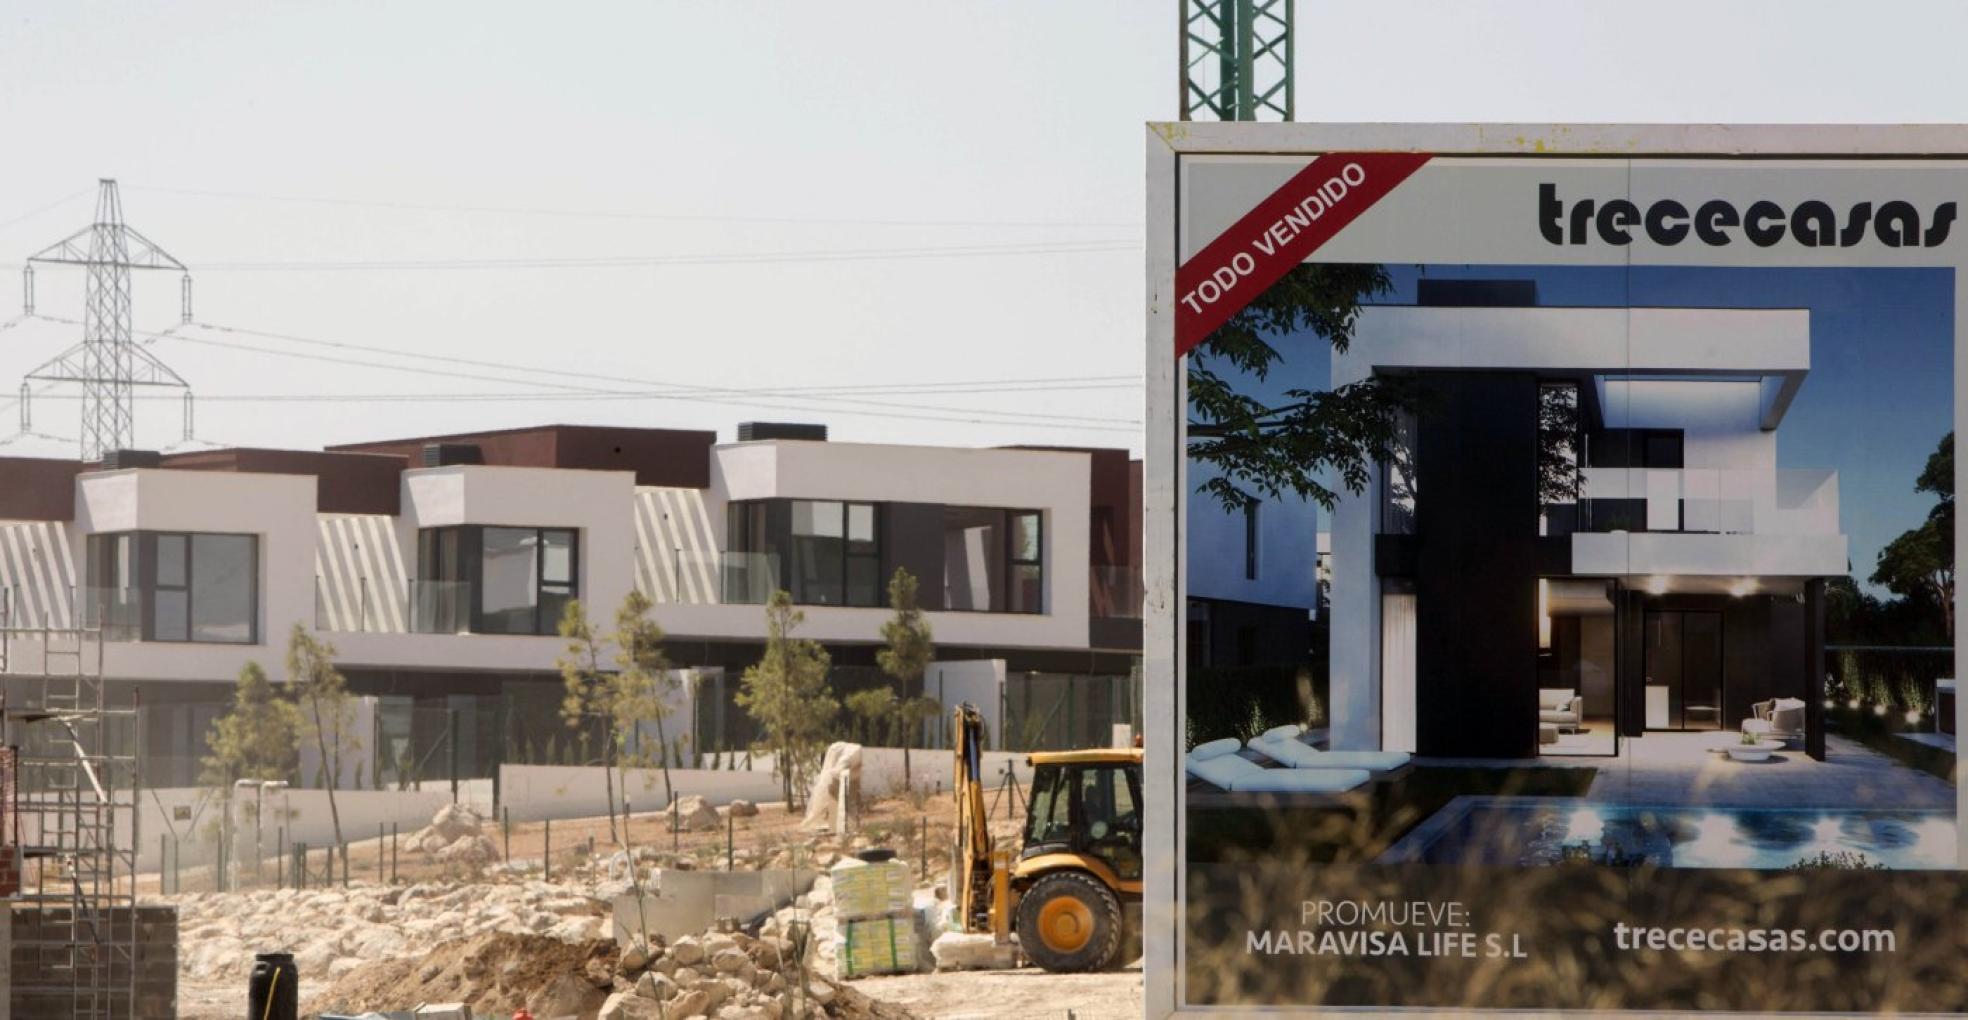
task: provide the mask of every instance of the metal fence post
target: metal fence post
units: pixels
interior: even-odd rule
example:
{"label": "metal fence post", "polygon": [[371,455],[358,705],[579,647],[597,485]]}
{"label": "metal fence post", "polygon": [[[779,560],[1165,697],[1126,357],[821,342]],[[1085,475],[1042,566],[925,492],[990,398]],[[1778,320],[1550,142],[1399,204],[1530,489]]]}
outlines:
{"label": "metal fence post", "polygon": [[459,710],[454,708],[447,711],[447,738],[451,792],[453,805],[458,803],[459,765],[459,750],[457,737]]}
{"label": "metal fence post", "polygon": [[504,858],[507,863],[511,863],[510,840],[511,829],[510,824],[510,807],[502,807],[502,834],[504,846]]}
{"label": "metal fence post", "polygon": [[728,813],[726,817],[727,827],[727,841],[726,868],[728,872],[734,870],[734,847],[735,817]]}
{"label": "metal fence post", "polygon": [[551,818],[544,820],[543,853],[543,881],[551,882]]}

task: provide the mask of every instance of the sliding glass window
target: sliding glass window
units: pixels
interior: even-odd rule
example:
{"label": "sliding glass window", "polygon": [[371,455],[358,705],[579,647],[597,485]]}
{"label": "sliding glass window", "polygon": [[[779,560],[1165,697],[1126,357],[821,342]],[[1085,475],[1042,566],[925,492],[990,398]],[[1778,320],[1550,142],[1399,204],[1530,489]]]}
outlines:
{"label": "sliding glass window", "polygon": [[417,597],[413,599],[417,631],[529,635],[554,635],[567,604],[578,597],[578,530],[566,528],[465,526],[422,530],[419,537],[419,565],[423,575],[416,584]]}
{"label": "sliding glass window", "polygon": [[877,607],[885,602],[881,573],[881,516],[878,504],[824,500],[772,500],[732,503],[729,513],[729,543],[732,554],[763,554],[766,563],[783,571],[775,584],[788,592],[796,604]]}
{"label": "sliding glass window", "polygon": [[946,610],[982,612],[1043,613],[1045,597],[1043,521],[1041,511],[948,506],[944,508],[944,556],[943,605]]}
{"label": "sliding glass window", "polygon": [[81,609],[84,623],[101,627],[108,639],[168,642],[251,644],[258,642],[258,537],[251,535],[204,533],[131,532],[91,535],[88,541],[90,587],[84,590]]}

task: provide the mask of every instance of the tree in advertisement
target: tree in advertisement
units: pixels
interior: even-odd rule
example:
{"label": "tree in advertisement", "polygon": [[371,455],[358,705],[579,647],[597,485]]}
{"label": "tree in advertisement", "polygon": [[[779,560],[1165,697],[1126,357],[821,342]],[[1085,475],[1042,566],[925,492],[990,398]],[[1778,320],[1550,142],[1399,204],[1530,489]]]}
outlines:
{"label": "tree in advertisement", "polygon": [[1922,524],[1901,534],[1881,550],[1871,581],[1906,599],[1929,601],[1938,607],[1945,636],[1952,642],[1954,613],[1954,517],[1953,432],[1949,432],[1930,456],[1915,483],[1915,491],[1933,494],[1938,501]]}
{"label": "tree in advertisement", "polygon": [[819,760],[839,705],[826,686],[831,657],[818,642],[792,636],[803,620],[803,613],[793,608],[790,593],[777,589],[766,605],[767,638],[761,660],[745,670],[735,700],[740,707],[749,713],[762,732],[761,746],[774,756],[774,767],[789,805],[797,805]]}
{"label": "tree in advertisement", "polygon": [[1286,357],[1278,343],[1308,330],[1340,353],[1348,350],[1362,302],[1391,291],[1390,277],[1380,265],[1306,264],[1297,266],[1212,333],[1190,357],[1188,372],[1188,457],[1217,469],[1198,489],[1214,497],[1227,512],[1240,512],[1252,501],[1292,494],[1332,510],[1339,496],[1321,477],[1335,479],[1356,495],[1364,490],[1372,464],[1389,458],[1399,443],[1401,415],[1413,409],[1414,397],[1398,378],[1376,377],[1326,390],[1288,388],[1271,398],[1251,392],[1251,383],[1262,383]]}
{"label": "tree in advertisement", "polygon": [[917,741],[923,722],[941,711],[941,703],[925,696],[921,689],[923,677],[935,654],[932,629],[918,605],[918,581],[907,569],[897,568],[888,585],[889,603],[894,614],[881,627],[884,645],[877,653],[877,664],[887,675],[895,680],[900,690],[890,707],[903,751],[903,784],[905,789],[912,787],[911,747]]}
{"label": "tree in advertisement", "polygon": [[297,621],[291,632],[286,657],[288,680],[300,712],[303,728],[311,733],[319,756],[316,781],[326,790],[337,846],[344,842],[335,792],[340,782],[344,757],[360,751],[360,742],[355,732],[354,707],[343,676],[334,666],[335,646],[313,636]]}

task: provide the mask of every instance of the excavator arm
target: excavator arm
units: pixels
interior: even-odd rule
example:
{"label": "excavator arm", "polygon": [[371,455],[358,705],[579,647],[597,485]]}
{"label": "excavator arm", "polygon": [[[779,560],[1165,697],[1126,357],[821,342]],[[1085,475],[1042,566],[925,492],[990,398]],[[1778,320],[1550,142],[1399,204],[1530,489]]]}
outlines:
{"label": "excavator arm", "polygon": [[993,843],[989,832],[982,759],[984,731],[983,717],[976,707],[966,702],[954,710],[954,765],[953,788],[956,799],[956,843],[953,869],[960,920],[966,932],[993,932],[995,918],[1005,917],[1005,904],[999,902],[993,879]]}

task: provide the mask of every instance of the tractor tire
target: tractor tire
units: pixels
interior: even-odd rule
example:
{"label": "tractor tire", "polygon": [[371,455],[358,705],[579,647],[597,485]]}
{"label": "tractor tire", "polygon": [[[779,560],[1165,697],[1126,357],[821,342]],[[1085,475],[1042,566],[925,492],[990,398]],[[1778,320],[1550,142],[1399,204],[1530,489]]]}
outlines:
{"label": "tractor tire", "polygon": [[1020,898],[1017,914],[1018,940],[1023,953],[1049,972],[1087,972],[1108,969],[1121,951],[1125,924],[1121,903],[1110,889],[1089,873],[1063,870],[1040,877]]}

